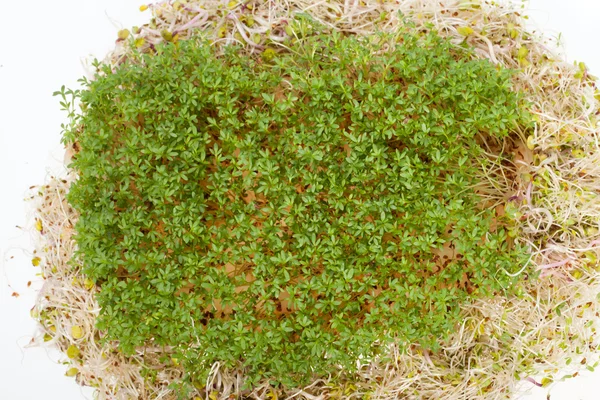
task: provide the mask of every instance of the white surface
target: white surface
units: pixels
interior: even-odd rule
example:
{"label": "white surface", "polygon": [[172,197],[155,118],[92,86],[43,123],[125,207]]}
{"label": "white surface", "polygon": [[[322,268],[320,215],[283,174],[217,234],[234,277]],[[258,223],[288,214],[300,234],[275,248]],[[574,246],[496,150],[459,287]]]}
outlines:
{"label": "white surface", "polygon": [[[24,349],[36,328],[28,314],[41,283],[30,263],[30,237],[14,227],[25,223],[26,206],[22,201],[29,186],[43,182],[49,167],[51,172],[59,170],[61,163],[60,124],[65,122],[65,114],[59,111],[58,99],[52,97],[52,92],[64,85],[75,88],[77,79],[85,73],[80,60],[90,54],[102,58],[113,46],[118,29],[142,24],[150,15],[137,11],[142,0],[70,0],[50,1],[34,0],[26,2],[3,0],[0,30],[0,180],[3,195],[0,199],[0,255],[3,269],[0,273],[0,400],[20,400],[49,399],[76,400],[91,398],[91,391],[79,389],[72,378],[64,377],[66,367],[55,362],[60,355],[40,349]],[[593,0],[531,0],[530,7],[534,22],[543,30],[555,35],[561,32],[569,59],[586,62],[593,74],[600,75],[600,57],[596,43],[600,35],[600,4]],[[600,372],[555,385],[551,392],[551,400],[596,400],[600,391]],[[547,389],[535,389],[526,400],[546,399]],[[20,294],[19,298],[10,297],[14,291]],[[34,283],[27,289],[27,281]]]}
{"label": "white surface", "polygon": [[[41,287],[40,278],[34,275],[39,271],[31,265],[30,237],[14,227],[25,223],[26,206],[22,201],[29,186],[43,183],[49,166],[55,172],[61,164],[60,125],[67,117],[60,109],[58,98],[51,95],[63,85],[76,88],[78,78],[85,74],[80,59],[91,54],[101,58],[113,48],[119,27],[113,25],[111,18],[127,27],[138,25],[149,19],[149,12],[141,13],[138,8],[144,0],[60,0],[56,1],[36,0],[25,2],[14,0],[0,0],[2,20],[0,24],[0,146],[1,177],[0,240],[3,269],[0,273],[0,400],[26,400],[49,399],[74,400],[91,399],[91,389],[82,390],[73,379],[63,375],[68,367],[55,363],[61,355],[38,348],[22,349],[28,344],[36,326],[28,314],[35,300],[35,291]],[[18,298],[10,297],[13,292],[21,294]],[[27,288],[27,281],[33,281],[31,288]]]}

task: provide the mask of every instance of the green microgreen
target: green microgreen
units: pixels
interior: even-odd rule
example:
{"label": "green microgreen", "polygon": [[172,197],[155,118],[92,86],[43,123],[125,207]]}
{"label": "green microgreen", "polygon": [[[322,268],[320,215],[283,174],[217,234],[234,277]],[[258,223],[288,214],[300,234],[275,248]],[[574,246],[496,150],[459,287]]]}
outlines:
{"label": "green microgreen", "polygon": [[83,91],[62,91],[57,94],[81,100],[82,110],[65,128],[64,141],[79,148],[70,166],[79,174],[67,197],[80,216],[76,226],[77,256],[84,264],[84,271],[100,288],[97,298],[102,308],[96,325],[127,354],[148,343],[175,348],[173,357],[185,364],[187,382],[204,382],[214,361],[226,368],[244,367],[248,386],[266,378],[276,385],[297,386],[336,371],[355,372],[357,359],[374,357],[390,342],[416,343],[434,352],[459,320],[460,305],[469,300],[512,290],[527,254],[524,248],[513,243],[494,211],[485,209],[475,190],[482,153],[478,140],[481,135],[502,140],[517,126],[530,125],[521,95],[510,90],[511,72],[476,58],[466,45],[458,47],[434,34],[405,29],[362,39],[337,33],[302,35],[284,51],[249,57],[231,45],[219,56],[203,37],[157,45],[151,54],[134,53],[119,68],[101,67],[94,80],[82,79]]}

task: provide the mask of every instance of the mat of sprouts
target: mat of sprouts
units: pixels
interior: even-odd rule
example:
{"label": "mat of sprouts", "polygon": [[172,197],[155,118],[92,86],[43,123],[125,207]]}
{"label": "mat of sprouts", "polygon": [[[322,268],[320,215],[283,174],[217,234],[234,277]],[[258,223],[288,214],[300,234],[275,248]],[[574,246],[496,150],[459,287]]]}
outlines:
{"label": "mat of sprouts", "polygon": [[[598,288],[600,248],[600,160],[598,116],[600,112],[600,92],[585,64],[566,64],[553,41],[525,29],[525,8],[519,3],[498,3],[485,1],[371,0],[320,1],[284,0],[236,2],[238,1],[164,1],[139,8],[152,14],[149,24],[120,31],[115,48],[102,63],[116,69],[134,51],[149,52],[161,42],[184,41],[196,32],[203,32],[219,50],[232,43],[242,44],[246,52],[273,59],[295,33],[289,23],[304,14],[330,29],[359,36],[368,36],[379,30],[392,33],[409,18],[415,30],[434,31],[457,46],[470,46],[479,58],[516,71],[512,81],[514,91],[524,92],[536,125],[530,132],[516,132],[512,140],[486,147],[488,162],[481,166],[487,183],[478,192],[502,215],[513,221],[508,232],[514,242],[527,247],[530,256],[514,274],[520,276],[518,294],[492,296],[464,303],[460,310],[460,322],[435,352],[413,346],[390,345],[386,357],[357,362],[357,372],[351,376],[323,375],[304,387],[282,387],[265,380],[248,388],[243,369],[223,368],[220,362],[214,362],[206,380],[184,389],[176,383],[187,375],[182,363],[172,356],[175,349],[149,344],[126,356],[118,350],[118,343],[101,340],[106,334],[95,327],[100,310],[96,298],[100,288],[82,272],[82,267],[72,256],[78,246],[73,237],[78,215],[64,197],[77,177],[73,171],[32,189],[31,201],[35,208],[35,238],[37,247],[33,264],[40,267],[45,281],[31,315],[41,324],[34,344],[57,347],[65,353],[66,375],[74,377],[79,384],[94,386],[99,399],[149,399],[302,398],[311,399],[348,398],[394,399],[399,398],[478,399],[512,398],[520,381],[547,387],[558,381],[574,377],[582,367],[592,370],[599,364],[595,321],[598,316]],[[67,147],[66,164],[79,149]]]}

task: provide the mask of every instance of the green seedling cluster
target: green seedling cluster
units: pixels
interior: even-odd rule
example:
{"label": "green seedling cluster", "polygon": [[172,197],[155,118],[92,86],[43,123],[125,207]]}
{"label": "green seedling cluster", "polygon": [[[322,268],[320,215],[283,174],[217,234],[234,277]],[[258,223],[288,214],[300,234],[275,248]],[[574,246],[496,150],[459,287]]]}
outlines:
{"label": "green seedling cluster", "polygon": [[[197,36],[181,42],[158,44],[151,54],[134,53],[117,68],[99,65],[94,80],[82,79],[83,91],[59,91],[72,122],[64,127],[64,142],[77,150],[70,167],[79,175],[69,190],[68,201],[80,215],[76,226],[77,258],[83,262],[85,274],[100,288],[97,298],[102,309],[96,323],[107,341],[116,341],[126,355],[145,345],[172,347],[170,362],[185,365],[185,383],[202,387],[215,361],[225,368],[243,368],[249,386],[264,379],[293,388],[340,370],[353,373],[359,359],[369,360],[393,341],[415,343],[433,352],[459,320],[460,305],[469,300],[512,291],[528,252],[506,235],[505,218],[484,207],[474,188],[479,184],[480,137],[502,140],[516,127],[531,125],[522,96],[510,90],[511,72],[475,58],[470,49],[458,47],[435,34],[404,28],[395,33],[361,38],[334,33],[305,37],[267,58],[243,55],[235,45],[218,56],[209,42]],[[72,111],[79,100],[82,113]]]}

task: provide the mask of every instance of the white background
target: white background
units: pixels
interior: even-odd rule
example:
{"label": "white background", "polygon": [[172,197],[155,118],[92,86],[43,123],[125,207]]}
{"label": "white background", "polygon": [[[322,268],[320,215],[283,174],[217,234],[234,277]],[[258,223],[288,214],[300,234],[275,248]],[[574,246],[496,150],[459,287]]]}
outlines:
{"label": "white background", "polygon": [[[24,349],[36,327],[28,314],[41,283],[31,262],[31,242],[28,234],[14,227],[25,225],[27,209],[23,199],[29,186],[43,183],[47,175],[61,169],[60,123],[65,122],[65,114],[59,110],[58,99],[51,96],[62,85],[76,89],[76,80],[85,73],[80,60],[90,54],[102,59],[113,46],[119,29],[141,24],[149,19],[149,11],[142,13],[137,9],[142,3],[137,0],[32,0],[25,2],[14,0],[1,0],[0,42],[0,260],[2,267],[0,271],[0,400],[26,400],[47,399],[76,400],[91,398],[91,390],[78,388],[73,378],[64,377],[66,367],[56,362],[61,356],[55,352],[36,348]],[[586,61],[594,75],[600,75],[600,55],[598,43],[600,36],[600,2],[593,0],[531,0],[529,7],[534,25],[555,37],[561,31],[569,60]],[[551,400],[597,400],[600,396],[600,372],[555,385],[551,391]],[[547,389],[534,389],[526,400],[546,399]],[[18,298],[10,296],[14,292],[21,294]],[[34,282],[30,288],[26,286],[28,281]]]}

